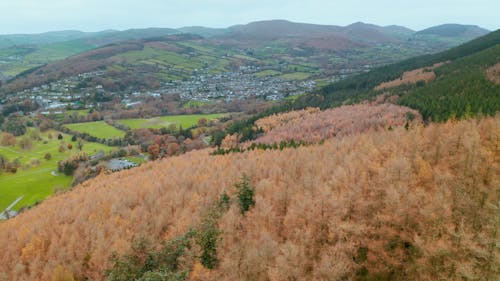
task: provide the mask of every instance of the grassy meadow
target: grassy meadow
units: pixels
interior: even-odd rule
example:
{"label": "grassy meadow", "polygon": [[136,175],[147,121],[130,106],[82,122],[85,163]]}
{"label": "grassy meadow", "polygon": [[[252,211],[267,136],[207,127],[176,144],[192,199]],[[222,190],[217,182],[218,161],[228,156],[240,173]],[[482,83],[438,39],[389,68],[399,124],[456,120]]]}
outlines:
{"label": "grassy meadow", "polygon": [[94,122],[90,122],[80,123],[68,124],[64,126],[73,131],[82,133],[86,133],[92,136],[103,139],[108,139],[121,138],[125,136],[125,132],[118,129],[108,124],[103,121],[98,121]]}
{"label": "grassy meadow", "polygon": [[[16,199],[21,196],[25,197],[14,207],[14,211],[23,206],[28,206],[42,200],[53,193],[55,188],[68,188],[72,180],[72,177],[57,173],[57,163],[67,158],[73,154],[79,152],[76,143],[71,141],[72,135],[62,134],[64,140],[58,140],[57,136],[60,132],[52,131],[41,133],[42,141],[33,141],[33,145],[31,149],[23,150],[19,145],[6,147],[0,145],[0,154],[7,158],[11,162],[18,158],[21,166],[15,174],[3,172],[0,176],[0,211],[2,211]],[[102,150],[107,152],[113,148],[97,143],[85,142],[82,150],[90,155]],[[62,141],[73,146],[72,150],[67,149],[63,152],[58,152]],[[46,153],[50,153],[52,157],[49,161],[44,158]],[[18,143],[23,137],[17,137]],[[52,134],[51,140],[47,135]]]}
{"label": "grassy meadow", "polygon": [[226,114],[198,114],[194,115],[178,115],[157,117],[148,119],[129,119],[117,120],[118,123],[128,126],[132,129],[147,128],[155,128],[153,129],[167,128],[172,125],[175,125],[178,129],[180,125],[184,129],[192,127],[198,123],[199,119],[204,118],[209,121],[215,119],[223,117]]}

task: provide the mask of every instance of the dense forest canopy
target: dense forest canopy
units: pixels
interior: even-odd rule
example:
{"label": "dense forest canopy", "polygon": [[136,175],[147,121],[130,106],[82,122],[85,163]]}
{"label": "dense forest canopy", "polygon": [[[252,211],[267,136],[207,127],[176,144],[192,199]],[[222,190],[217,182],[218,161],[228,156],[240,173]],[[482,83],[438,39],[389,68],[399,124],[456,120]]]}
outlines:
{"label": "dense forest canopy", "polygon": [[[34,145],[46,145],[57,137],[60,153],[79,147],[79,152],[57,162],[60,173],[75,174],[74,188],[69,191],[58,190],[46,200],[12,217],[0,223],[0,280],[108,280],[112,281],[251,280],[497,280],[500,275],[500,255],[498,247],[500,184],[499,140],[500,136],[500,34],[499,30],[445,52],[417,57],[352,76],[305,94],[291,95],[277,104],[253,97],[246,102],[236,101],[220,107],[238,111],[215,121],[196,115],[188,117],[198,119],[186,127],[172,121],[168,127],[142,127],[145,118],[121,120],[126,117],[150,117],[175,110],[190,111],[179,95],[164,95],[158,99],[149,98],[136,109],[119,110],[123,97],[105,92],[107,86],[103,78],[95,77],[102,91],[92,97],[99,103],[118,101],[116,107],[105,107],[108,115],[94,110],[60,117],[63,121],[56,128],[55,121],[31,114],[41,105],[27,100],[4,106],[2,145],[10,152],[17,143],[27,152]],[[177,35],[158,43],[159,38],[110,45],[49,65],[22,73],[7,85],[13,93],[27,85],[21,78],[34,78],[29,86],[45,84],[44,70],[55,81],[67,76],[66,69],[73,67],[74,76],[83,71],[101,70],[124,59],[115,54],[174,47],[170,43],[189,35]],[[125,159],[147,152],[139,167],[114,173],[96,165],[82,148],[92,146],[91,141],[120,146],[119,150],[101,155],[102,159]],[[1,171],[13,176],[21,168],[18,157],[12,163],[0,156]],[[98,128],[106,134],[115,129],[119,136],[94,136]],[[194,55],[195,47],[182,47],[184,56]],[[132,81],[137,74],[136,68],[131,68],[126,78]],[[149,79],[143,89],[161,86]],[[152,76],[153,70],[146,63],[142,73]],[[288,22],[275,22],[272,26],[289,27]],[[239,67],[242,54],[232,54]],[[57,155],[45,152],[45,162]],[[42,140],[40,129],[44,127],[47,140]],[[77,120],[94,122],[67,124]],[[73,143],[62,142],[70,136]],[[118,71],[113,76],[124,78]],[[262,32],[259,23],[255,32]]]}
{"label": "dense forest canopy", "polygon": [[[498,274],[498,251],[495,247],[498,214],[493,207],[498,201],[498,175],[500,170],[497,147],[500,120],[498,116],[477,120],[458,121],[407,128],[402,127],[327,141],[321,145],[263,152],[257,151],[212,157],[206,149],[144,165],[138,168],[90,180],[72,191],[46,200],[36,208],[2,224],[0,230],[0,277],[6,280],[47,280],[60,275],[84,279],[103,280],[107,269],[116,276],[174,276],[197,280],[336,280],[424,280],[474,278],[494,279]],[[209,215],[214,206],[228,206],[215,215]],[[248,211],[242,212],[239,202],[247,202]],[[248,196],[241,194],[242,186],[246,187]],[[248,176],[247,183],[241,181],[244,173]],[[149,242],[140,242],[145,236]],[[111,260],[113,251],[118,254]]]}

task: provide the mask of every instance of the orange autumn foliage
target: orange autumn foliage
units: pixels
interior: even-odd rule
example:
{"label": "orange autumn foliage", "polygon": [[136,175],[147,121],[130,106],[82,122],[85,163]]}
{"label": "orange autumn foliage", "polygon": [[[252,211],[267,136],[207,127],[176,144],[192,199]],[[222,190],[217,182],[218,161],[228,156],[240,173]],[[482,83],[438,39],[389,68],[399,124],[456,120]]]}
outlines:
{"label": "orange autumn foliage", "polygon": [[498,247],[498,205],[500,193],[500,156],[499,152],[500,116],[489,118],[414,127],[408,131],[400,127],[390,131],[370,132],[327,141],[323,144],[292,149],[266,151],[258,150],[221,156],[209,156],[209,150],[194,151],[183,155],[145,164],[137,168],[109,175],[102,175],[79,186],[70,192],[57,195],[11,220],[0,223],[0,280],[50,280],[56,275],[72,275],[77,279],[104,280],[104,270],[110,266],[109,258],[113,251],[123,253],[129,250],[133,239],[144,236],[156,243],[182,234],[198,223],[206,210],[246,172],[256,190],[256,205],[243,216],[234,204],[217,222],[222,233],[217,248],[219,266],[213,270],[204,269],[195,261],[189,261],[191,280],[355,280],[360,277],[387,276],[401,280],[459,280],[466,279],[493,280],[499,276],[500,258]]}
{"label": "orange autumn foliage", "polygon": [[315,143],[327,139],[335,137],[341,137],[377,129],[385,129],[404,125],[409,122],[408,115],[412,114],[414,122],[421,122],[422,118],[418,112],[409,108],[388,103],[376,105],[366,103],[360,104],[344,106],[337,108],[321,111],[316,108],[311,108],[274,115],[260,119],[256,121],[256,126],[262,129],[266,134],[256,140],[256,142],[269,144],[292,140],[309,142]]}
{"label": "orange autumn foliage", "polygon": [[4,133],[2,136],[2,139],[0,144],[3,146],[15,146],[17,142],[16,137],[12,134],[8,133]]}
{"label": "orange autumn foliage", "polygon": [[404,72],[400,78],[390,81],[382,83],[375,87],[375,90],[382,90],[390,88],[394,88],[403,85],[413,85],[417,84],[417,82],[421,81],[428,82],[432,81],[436,79],[436,75],[433,70],[445,64],[446,63],[437,63],[429,67],[421,68],[410,71]]}

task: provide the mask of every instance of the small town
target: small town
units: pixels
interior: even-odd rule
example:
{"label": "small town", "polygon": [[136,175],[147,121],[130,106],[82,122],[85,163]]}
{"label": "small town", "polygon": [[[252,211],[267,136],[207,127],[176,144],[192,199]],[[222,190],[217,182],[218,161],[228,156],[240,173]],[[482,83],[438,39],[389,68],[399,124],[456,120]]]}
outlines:
{"label": "small town", "polygon": [[[124,107],[128,107],[140,104],[143,97],[157,97],[168,94],[179,94],[182,100],[189,101],[189,100],[206,102],[217,99],[228,101],[246,99],[250,97],[259,97],[268,100],[280,100],[290,96],[306,93],[316,86],[315,81],[311,80],[300,81],[294,80],[286,80],[279,77],[269,76],[259,76],[254,74],[263,70],[259,67],[243,66],[236,71],[217,74],[205,74],[193,75],[184,81],[180,80],[163,83],[159,89],[142,92],[130,90],[121,94]],[[77,75],[61,80],[24,90],[8,97],[1,103],[7,103],[12,100],[31,100],[36,102],[44,112],[66,109],[88,107],[92,107],[92,104],[84,104],[84,100],[94,94],[107,94],[108,92],[100,85],[82,88],[80,86],[82,81],[96,77],[105,76],[105,71],[95,71]]]}
{"label": "small town", "polygon": [[207,101],[222,98],[228,101],[239,99],[245,99],[252,96],[263,97],[269,100],[280,100],[286,97],[304,93],[314,88],[316,84],[313,80],[301,81],[292,81],[270,76],[256,76],[255,73],[262,71],[259,67],[240,67],[239,71],[223,73],[224,74],[210,74],[195,76],[191,76],[190,81],[178,81],[170,83],[166,83],[159,92],[162,94],[180,94],[181,98],[185,100]]}

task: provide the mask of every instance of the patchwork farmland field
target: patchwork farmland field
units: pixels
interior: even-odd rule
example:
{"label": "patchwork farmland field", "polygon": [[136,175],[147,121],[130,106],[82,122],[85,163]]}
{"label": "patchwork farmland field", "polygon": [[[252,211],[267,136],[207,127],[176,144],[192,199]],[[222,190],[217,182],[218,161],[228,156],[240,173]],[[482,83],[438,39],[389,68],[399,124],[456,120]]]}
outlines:
{"label": "patchwork farmland field", "polygon": [[65,127],[73,131],[82,133],[86,133],[92,136],[103,139],[108,139],[121,138],[125,136],[125,132],[118,129],[108,124],[103,121],[98,121],[94,122],[78,123],[64,125]]}

